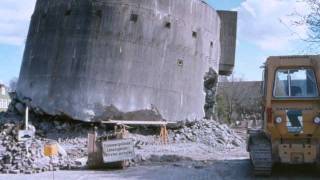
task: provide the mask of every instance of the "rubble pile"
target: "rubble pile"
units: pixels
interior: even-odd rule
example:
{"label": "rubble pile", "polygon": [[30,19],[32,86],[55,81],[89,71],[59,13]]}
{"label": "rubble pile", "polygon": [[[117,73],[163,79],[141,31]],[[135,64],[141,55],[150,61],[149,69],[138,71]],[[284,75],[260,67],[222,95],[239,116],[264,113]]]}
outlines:
{"label": "rubble pile", "polygon": [[[24,173],[28,174],[61,169],[76,169],[84,167],[86,165],[81,162],[79,164],[79,160],[87,155],[87,141],[86,137],[88,128],[78,123],[73,124],[69,122],[52,119],[42,119],[36,116],[32,113],[30,114],[29,125],[29,129],[33,129],[35,132],[35,137],[25,141],[18,141],[18,131],[22,129],[24,122],[23,117],[15,112],[8,112],[6,113],[0,113],[0,172],[5,173],[11,173],[13,174]],[[51,157],[46,157],[44,154],[44,148],[47,143],[54,141],[57,143],[58,151],[58,155]]]}
{"label": "rubble pile", "polygon": [[244,144],[244,140],[237,134],[225,124],[221,124],[214,120],[208,120],[204,119],[199,121],[187,122],[183,128],[176,130],[174,130],[172,136],[171,134],[172,141],[179,142],[198,142],[217,148],[229,148],[238,147]]}
{"label": "rubble pile", "polygon": [[69,169],[75,167],[75,162],[69,158],[59,151],[59,155],[51,158],[44,156],[43,149],[48,140],[41,138],[35,138],[25,141],[17,141],[18,125],[11,123],[7,123],[0,126],[0,168],[3,173],[15,173],[13,174],[24,173],[29,174],[39,172],[62,169]]}
{"label": "rubble pile", "polygon": [[[27,141],[17,141],[17,135],[18,131],[24,123],[24,105],[18,102],[12,102],[8,112],[4,113],[0,113],[0,172],[5,173],[25,173],[27,174],[60,169],[70,169],[85,168],[86,164],[87,152],[87,133],[94,128],[90,124],[72,120],[65,117],[40,115],[33,109],[29,115],[29,124],[35,131],[35,137]],[[180,157],[182,152],[185,157],[193,158],[200,156],[197,152],[201,153],[210,146],[213,152],[241,146],[244,144],[244,140],[235,132],[226,125],[220,123],[214,120],[202,120],[194,121],[184,121],[169,128],[169,146],[162,144],[158,133],[159,128],[138,127],[131,129],[137,132],[129,135],[129,137],[134,140],[137,156],[130,165],[136,164],[144,160],[158,161],[157,158],[164,156],[160,161],[168,161],[165,159],[175,159],[171,157],[165,155],[172,155]],[[51,158],[44,155],[44,148],[45,144],[52,140],[56,141],[59,148],[58,155]],[[97,129],[99,136],[104,136],[111,128],[104,125],[99,125]]]}

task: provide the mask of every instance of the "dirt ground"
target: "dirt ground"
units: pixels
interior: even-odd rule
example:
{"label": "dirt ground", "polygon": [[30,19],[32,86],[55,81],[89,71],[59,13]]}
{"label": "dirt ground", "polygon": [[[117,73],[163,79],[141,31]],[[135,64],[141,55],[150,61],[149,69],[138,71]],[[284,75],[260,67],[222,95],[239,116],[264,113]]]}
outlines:
{"label": "dirt ground", "polygon": [[[235,149],[227,150],[223,152],[217,152],[207,151],[199,144],[187,143],[189,144],[181,144],[175,148],[166,145],[152,146],[135,153],[145,153],[156,154],[160,156],[166,154],[179,154],[184,157],[194,157],[190,159],[176,161],[172,159],[164,162],[148,160],[124,170],[106,170],[92,171],[94,170],[60,171],[48,172],[37,174],[28,175],[20,174],[16,175],[8,174],[0,174],[0,180],[32,180],[36,179],[41,180],[85,180],[89,179],[102,180],[183,180],[228,180],[251,179],[284,179],[297,180],[320,179],[320,171],[314,166],[309,165],[299,166],[293,166],[275,165],[272,177],[256,177],[252,174],[250,161],[248,155],[245,150],[244,146]],[[174,152],[170,149],[177,149]]]}
{"label": "dirt ground", "polygon": [[52,179],[63,180],[84,180],[91,179],[100,180],[104,179],[111,180],[165,180],[216,180],[224,179],[222,180],[249,179],[288,179],[292,180],[309,179],[319,179],[320,177],[319,172],[312,166],[276,166],[273,175],[270,177],[261,177],[257,178],[252,175],[250,163],[248,159],[237,159],[233,160],[213,161],[202,162],[192,161],[174,163],[160,164],[146,165],[129,168],[125,170],[109,171],[60,171],[29,175],[0,175],[0,180],[18,180],[35,179],[48,180]]}

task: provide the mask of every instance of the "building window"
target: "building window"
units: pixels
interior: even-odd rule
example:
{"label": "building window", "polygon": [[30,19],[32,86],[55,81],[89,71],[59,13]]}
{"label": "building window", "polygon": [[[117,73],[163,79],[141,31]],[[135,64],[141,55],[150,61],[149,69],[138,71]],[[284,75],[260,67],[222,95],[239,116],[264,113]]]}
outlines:
{"label": "building window", "polygon": [[171,27],[171,23],[170,22],[166,22],[165,25],[166,28],[170,29]]}
{"label": "building window", "polygon": [[131,14],[130,19],[130,21],[135,22],[139,21],[138,20],[138,15],[136,14]]}
{"label": "building window", "polygon": [[46,18],[47,14],[45,12],[41,14],[42,19],[43,18]]}
{"label": "building window", "polygon": [[197,32],[193,31],[192,33],[192,37],[195,38],[197,38]]}
{"label": "building window", "polygon": [[177,61],[177,65],[182,67],[184,62],[183,61],[182,59],[178,59]]}
{"label": "building window", "polygon": [[102,15],[102,10],[97,10],[96,12],[96,16],[100,17],[101,19]]}
{"label": "building window", "polygon": [[67,16],[71,15],[71,11],[72,13],[71,9],[69,9],[65,11],[65,16]]}

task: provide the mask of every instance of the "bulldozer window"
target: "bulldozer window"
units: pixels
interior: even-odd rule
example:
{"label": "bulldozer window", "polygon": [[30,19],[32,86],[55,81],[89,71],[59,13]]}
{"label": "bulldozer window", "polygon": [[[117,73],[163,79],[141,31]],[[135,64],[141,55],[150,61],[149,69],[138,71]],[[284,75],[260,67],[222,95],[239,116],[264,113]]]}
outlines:
{"label": "bulldozer window", "polygon": [[317,85],[314,72],[312,69],[279,69],[281,70],[277,70],[275,79],[274,88],[274,96],[277,97],[317,97],[318,95]]}

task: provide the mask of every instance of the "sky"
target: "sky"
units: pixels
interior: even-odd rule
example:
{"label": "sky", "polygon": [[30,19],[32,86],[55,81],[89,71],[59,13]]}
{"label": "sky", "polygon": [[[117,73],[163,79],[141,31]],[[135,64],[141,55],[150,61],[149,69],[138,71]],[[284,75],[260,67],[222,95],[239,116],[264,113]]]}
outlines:
{"label": "sky", "polygon": [[[207,0],[207,3],[216,9],[238,11],[238,21],[237,42],[235,71],[235,76],[245,80],[261,80],[261,67],[268,56],[300,54],[305,54],[308,50],[308,45],[300,39],[306,38],[308,32],[307,27],[303,26],[296,27],[291,24],[296,18],[293,13],[308,14],[308,7],[302,2],[295,0]],[[0,0],[0,83],[8,84],[12,78],[18,77],[24,49],[25,41],[27,36],[29,23],[35,4],[35,0]]]}

